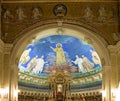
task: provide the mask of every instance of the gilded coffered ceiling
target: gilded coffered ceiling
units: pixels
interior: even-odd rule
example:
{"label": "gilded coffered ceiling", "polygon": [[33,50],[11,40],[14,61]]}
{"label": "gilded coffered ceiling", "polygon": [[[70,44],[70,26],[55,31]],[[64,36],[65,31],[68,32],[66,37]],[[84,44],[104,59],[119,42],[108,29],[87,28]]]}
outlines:
{"label": "gilded coffered ceiling", "polygon": [[79,23],[82,23],[88,26],[92,27],[100,32],[99,35],[105,39],[108,43],[109,44],[114,44],[120,39],[119,26],[119,20],[120,4],[118,0],[72,0],[60,0],[62,1],[56,0],[10,0],[1,0],[1,6],[2,10],[1,15],[1,20],[2,40],[7,43],[11,43],[13,42],[15,38],[22,36],[23,35],[19,33],[21,32],[27,28],[28,28],[31,26],[39,23],[39,25],[47,24],[47,22],[52,23],[56,23],[57,21],[57,17],[54,15],[53,10],[56,4],[62,4],[66,6],[67,8],[67,12],[66,16],[63,17],[63,23],[69,24],[70,23],[79,25]]}

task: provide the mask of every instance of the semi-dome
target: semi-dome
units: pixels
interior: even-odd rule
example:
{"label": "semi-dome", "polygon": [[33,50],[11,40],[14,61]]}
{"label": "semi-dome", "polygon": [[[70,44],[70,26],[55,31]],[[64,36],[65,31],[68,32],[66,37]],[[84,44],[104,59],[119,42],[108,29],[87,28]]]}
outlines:
{"label": "semi-dome", "polygon": [[68,73],[73,79],[72,85],[77,85],[84,84],[90,82],[102,81],[101,80],[101,70],[102,68],[100,59],[97,53],[93,47],[89,44],[83,40],[72,36],[64,35],[52,35],[50,36],[49,36],[32,41],[26,48],[22,54],[20,59],[19,62],[18,69],[19,67],[19,83],[21,84],[22,81],[29,83],[31,83],[31,82],[35,84],[39,83],[39,85],[45,84],[46,81],[48,77],[49,76],[54,73],[61,71],[65,72],[63,73]]}

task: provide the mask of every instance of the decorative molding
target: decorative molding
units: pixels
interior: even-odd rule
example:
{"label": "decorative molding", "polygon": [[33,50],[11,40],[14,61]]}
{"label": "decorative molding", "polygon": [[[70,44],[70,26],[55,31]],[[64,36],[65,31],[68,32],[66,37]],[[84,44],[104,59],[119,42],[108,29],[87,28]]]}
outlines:
{"label": "decorative molding", "polygon": [[3,54],[8,53],[10,53],[13,46],[12,44],[5,44],[0,38],[0,52],[3,52]]}
{"label": "decorative molding", "polygon": [[64,2],[119,2],[116,0],[73,0],[75,1],[71,0],[1,0],[2,3],[44,3],[57,2],[59,3]]}
{"label": "decorative molding", "polygon": [[54,8],[53,10],[55,17],[56,15],[59,19],[60,18],[64,17],[67,13],[67,7],[65,5],[61,4],[57,4]]}
{"label": "decorative molding", "polygon": [[10,54],[13,46],[12,44],[5,44],[4,47],[4,54]]}
{"label": "decorative molding", "polygon": [[111,66],[103,66],[102,73],[102,75],[106,75],[106,74],[110,73],[111,69]]}
{"label": "decorative molding", "polygon": [[105,60],[104,58],[101,58],[101,62],[102,66],[105,66],[106,65]]}
{"label": "decorative molding", "polygon": [[[112,54],[116,54],[116,55],[119,53],[120,53],[120,41],[119,42],[118,41],[116,45],[110,45],[107,47],[109,49],[110,53],[112,53]],[[117,53],[117,54],[116,53]]]}
{"label": "decorative molding", "polygon": [[93,44],[93,40],[92,39],[88,37],[84,37],[84,41],[87,42],[87,43],[92,45]]}
{"label": "decorative molding", "polygon": [[0,6],[0,40],[2,35],[1,26],[2,26],[1,21],[2,20],[1,17],[2,8],[1,7],[1,3]]}
{"label": "decorative molding", "polygon": [[[10,6],[8,9],[8,6],[4,4],[2,8],[2,19],[3,19],[5,20],[1,22],[4,24],[11,25],[21,25],[22,27],[22,24],[26,25],[30,25],[36,22],[41,21],[41,18],[45,18],[44,19],[50,15],[43,16],[44,13],[49,13],[47,12],[43,12],[42,8],[40,6],[42,5],[37,5],[36,8],[34,4],[32,7],[32,11],[30,6],[22,6],[18,4],[19,5],[15,5],[15,7]],[[109,6],[105,5],[100,7],[96,7],[94,6],[96,9],[96,11],[93,11],[93,7],[92,5],[87,7],[86,6],[85,4],[84,7],[80,8],[82,13],[84,14],[79,14],[79,16],[76,15],[76,19],[80,20],[79,21],[88,23],[96,25],[101,24],[99,25],[104,24],[115,24],[117,22],[116,15],[112,15],[114,14],[116,9],[114,8],[110,8]],[[67,12],[67,8],[66,6],[62,4],[59,4],[55,6],[53,11],[55,16],[58,16],[56,17],[61,17],[65,16]],[[74,16],[70,15],[72,16],[66,17],[70,18],[74,18]],[[37,17],[39,16],[40,18],[36,20],[36,16]],[[30,12],[26,14],[24,12]],[[79,12],[79,13],[81,12],[77,11],[75,12]],[[54,16],[50,16],[53,18]],[[48,6],[46,5],[45,5],[46,7]],[[68,16],[70,14],[69,12]],[[99,13],[99,15],[96,14]],[[34,18],[35,16],[35,20]]]}
{"label": "decorative molding", "polygon": [[[45,22],[52,21],[49,23],[56,23],[58,19],[54,16],[53,11],[54,6],[60,2],[53,3],[51,0],[51,3],[45,4],[46,3],[40,4],[41,3],[36,4],[24,5],[18,3],[11,5],[13,4],[2,4],[2,26],[3,24],[2,31],[2,37],[5,43],[12,43],[15,38],[16,40],[16,36],[19,36],[19,32],[20,33],[27,28],[40,23],[43,25],[48,24]],[[83,6],[81,3],[77,3],[73,2],[74,4],[73,6],[73,4],[69,2],[68,4],[66,3],[62,3],[69,9],[69,13],[68,11],[66,16],[66,12],[63,6],[62,12],[63,11],[62,17],[63,16],[65,16],[63,21],[63,25],[64,27],[64,23],[72,23],[77,25],[77,23],[83,23],[87,25],[87,26],[91,26],[97,28],[95,29],[100,30],[104,33],[100,33],[100,37],[101,36],[110,44],[114,44],[115,42],[113,38],[111,38],[113,34],[108,32],[110,36],[110,41],[107,37],[105,30],[101,30],[101,25],[105,29],[104,25],[105,25],[107,29],[108,26],[106,25],[110,25],[111,26],[115,24],[116,26],[117,22],[116,16],[117,18],[116,9],[117,11],[116,5],[115,3],[111,4],[108,3],[106,4],[101,3],[99,6],[93,5],[93,3],[88,6],[86,3]],[[57,14],[60,8],[60,7],[58,7],[56,11]],[[92,18],[92,21],[89,21],[91,16],[93,17],[94,15],[94,18]],[[22,1],[31,1],[29,0],[19,0]],[[101,6],[105,6],[102,8],[103,10],[100,9]],[[3,0],[6,1],[12,1],[12,0]],[[74,14],[74,9],[76,9],[76,11]],[[98,17],[100,18],[99,20],[98,22]],[[102,20],[106,20],[107,21],[102,21]],[[13,1],[17,1],[18,0],[14,0]],[[14,36],[12,35],[13,33],[14,35]],[[78,9],[79,6],[79,11]],[[15,12],[17,11],[18,13]],[[19,13],[19,17],[18,15]],[[100,29],[99,27],[100,25]],[[100,12],[102,13],[99,13]],[[85,14],[82,14],[83,13]]]}
{"label": "decorative molding", "polygon": [[4,50],[4,43],[0,38],[0,52],[3,52]]}

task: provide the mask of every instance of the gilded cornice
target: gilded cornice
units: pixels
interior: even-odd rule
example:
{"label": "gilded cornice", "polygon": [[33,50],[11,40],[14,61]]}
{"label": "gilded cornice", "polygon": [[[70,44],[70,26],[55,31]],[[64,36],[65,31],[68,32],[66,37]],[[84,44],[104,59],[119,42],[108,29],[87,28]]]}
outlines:
{"label": "gilded cornice", "polygon": [[118,0],[1,0],[2,3],[43,3],[56,2],[60,3],[63,2],[118,2]]}

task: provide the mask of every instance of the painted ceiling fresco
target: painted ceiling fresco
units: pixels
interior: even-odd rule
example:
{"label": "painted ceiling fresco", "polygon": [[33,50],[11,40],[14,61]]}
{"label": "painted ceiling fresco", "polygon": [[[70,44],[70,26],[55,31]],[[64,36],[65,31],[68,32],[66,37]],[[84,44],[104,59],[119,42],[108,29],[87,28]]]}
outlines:
{"label": "painted ceiling fresco", "polygon": [[82,40],[71,36],[61,35],[53,35],[35,41],[27,46],[20,58],[18,68],[19,68],[19,72],[29,75],[39,77],[46,77],[50,75],[52,73],[54,73],[58,71],[62,71],[68,73],[74,77],[75,76],[85,76],[82,74],[89,74],[93,72],[101,70],[102,66],[101,65],[100,59],[98,55],[94,49],[90,44],[88,44]]}

